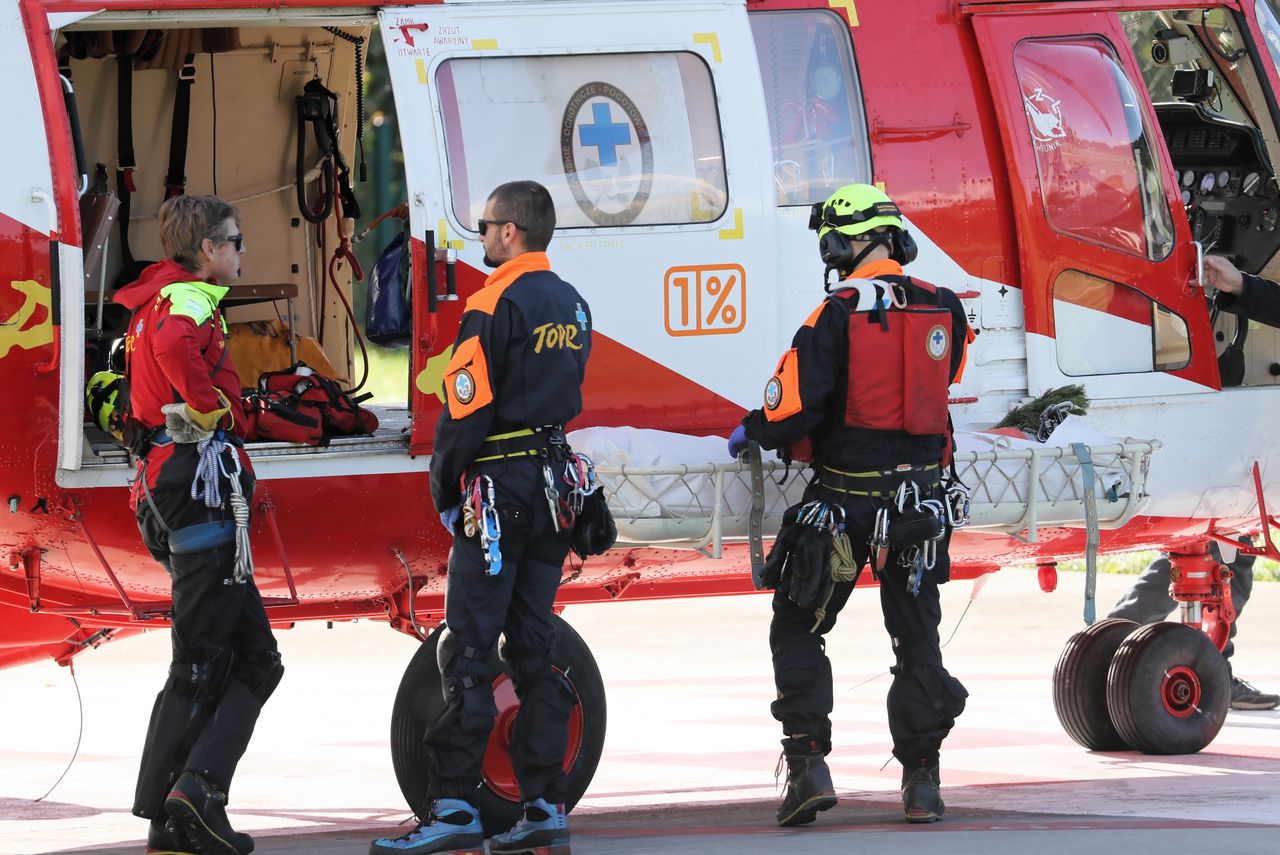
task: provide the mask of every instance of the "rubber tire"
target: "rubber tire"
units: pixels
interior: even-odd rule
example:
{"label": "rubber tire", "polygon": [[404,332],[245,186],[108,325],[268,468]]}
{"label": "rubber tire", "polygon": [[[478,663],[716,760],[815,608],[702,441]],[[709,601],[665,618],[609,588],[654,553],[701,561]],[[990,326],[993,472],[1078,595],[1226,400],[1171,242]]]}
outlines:
{"label": "rubber tire", "polygon": [[[422,811],[427,801],[429,760],[423,739],[428,723],[436,720],[445,707],[436,652],[443,629],[442,625],[432,632],[415,653],[406,668],[393,705],[390,740],[393,766],[399,787],[409,806],[415,811]],[[571,811],[590,785],[602,753],[607,721],[605,689],[598,667],[585,641],[560,616],[553,616],[557,641],[553,661],[554,666],[568,675],[581,703],[583,721],[580,751],[566,777],[567,798],[566,809]],[[476,792],[472,800],[480,811],[486,836],[509,830],[521,816],[521,805],[498,794],[487,783]],[[495,653],[492,662],[494,669],[511,674]]]}
{"label": "rubber tire", "polygon": [[[1108,707],[1117,731],[1135,750],[1152,755],[1195,754],[1212,742],[1224,724],[1230,701],[1230,671],[1221,653],[1203,631],[1178,623],[1162,622],[1145,625],[1128,636],[1117,651],[1108,676]],[[1200,685],[1200,699],[1193,714],[1184,718],[1177,717],[1166,708],[1160,692],[1169,670],[1183,667],[1193,672]]]}
{"label": "rubber tire", "polygon": [[1057,716],[1067,734],[1080,745],[1091,751],[1129,751],[1130,746],[1117,730],[1112,721],[1107,699],[1108,675],[1114,655],[1123,642],[1139,625],[1134,621],[1118,619],[1104,619],[1073,635],[1064,647],[1053,673],[1053,698]]}

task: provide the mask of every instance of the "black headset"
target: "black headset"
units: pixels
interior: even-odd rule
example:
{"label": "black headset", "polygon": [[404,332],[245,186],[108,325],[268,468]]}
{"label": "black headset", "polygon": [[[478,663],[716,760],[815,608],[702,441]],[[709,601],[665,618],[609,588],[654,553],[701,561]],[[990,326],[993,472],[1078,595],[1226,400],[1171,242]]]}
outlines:
{"label": "black headset", "polygon": [[901,212],[893,202],[877,202],[869,208],[849,214],[837,214],[834,207],[817,203],[812,206],[809,224],[809,228],[816,231],[825,226],[832,227],[818,239],[820,256],[827,268],[827,275],[832,269],[846,274],[856,269],[864,258],[877,246],[888,245],[891,259],[904,266],[915,260],[918,255],[917,244],[905,228],[889,227],[883,232],[871,235],[869,244],[855,256],[851,237],[839,231],[838,227],[851,225],[882,216],[901,216]]}

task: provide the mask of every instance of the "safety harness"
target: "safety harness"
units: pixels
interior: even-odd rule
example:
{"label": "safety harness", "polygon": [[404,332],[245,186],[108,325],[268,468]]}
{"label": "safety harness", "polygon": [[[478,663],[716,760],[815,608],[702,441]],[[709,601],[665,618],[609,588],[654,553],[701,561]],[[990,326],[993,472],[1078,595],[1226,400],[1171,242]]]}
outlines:
{"label": "safety harness", "polygon": [[[547,425],[486,436],[472,464],[511,459],[540,458],[549,514],[556,532],[573,530],[590,499],[603,500],[593,461],[586,455],[570,450],[561,425]],[[469,537],[479,536],[488,575],[498,575],[503,568],[500,549],[501,523],[495,503],[495,492],[492,477],[479,472],[469,479],[463,475],[462,521],[464,534]],[[570,489],[566,497],[561,497],[552,466],[552,461],[565,463],[563,479]],[[611,538],[607,545],[597,551],[593,543],[589,554],[598,554],[614,544]]]}

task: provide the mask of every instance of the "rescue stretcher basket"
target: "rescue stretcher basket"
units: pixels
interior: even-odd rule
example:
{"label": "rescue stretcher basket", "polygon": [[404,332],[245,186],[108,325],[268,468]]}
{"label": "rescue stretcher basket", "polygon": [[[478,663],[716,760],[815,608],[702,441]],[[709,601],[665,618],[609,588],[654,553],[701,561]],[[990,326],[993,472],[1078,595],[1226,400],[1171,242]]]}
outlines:
{"label": "rescue stretcher basket", "polygon": [[[956,472],[972,493],[971,521],[966,531],[1009,534],[1033,543],[1041,527],[1121,528],[1143,508],[1149,498],[1146,487],[1151,455],[1161,447],[1157,440],[1129,440],[1114,444],[1075,448],[1070,446],[961,452],[956,456]],[[618,547],[658,546],[694,550],[719,559],[724,544],[747,542],[751,504],[751,472],[748,463],[737,461],[728,463],[686,464],[658,467],[600,466],[596,469],[619,531]],[[793,463],[789,468],[777,460],[764,462],[764,534],[768,539],[776,535],[787,507],[799,500],[811,472],[804,464]],[[1086,502],[1090,479],[1093,502]]]}

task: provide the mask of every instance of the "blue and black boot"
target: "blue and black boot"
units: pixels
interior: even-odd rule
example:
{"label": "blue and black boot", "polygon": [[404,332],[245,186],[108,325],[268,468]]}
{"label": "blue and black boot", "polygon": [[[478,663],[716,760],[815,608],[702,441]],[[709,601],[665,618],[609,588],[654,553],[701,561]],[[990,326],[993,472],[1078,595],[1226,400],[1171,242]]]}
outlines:
{"label": "blue and black boot", "polygon": [[523,816],[511,830],[494,836],[489,843],[489,855],[570,855],[570,836],[564,804],[551,804],[541,797],[525,803]]}
{"label": "blue and black boot", "polygon": [[425,819],[414,831],[397,838],[385,838],[374,840],[369,848],[370,855],[484,855],[484,832],[477,808],[463,799],[441,798],[432,802]]}

